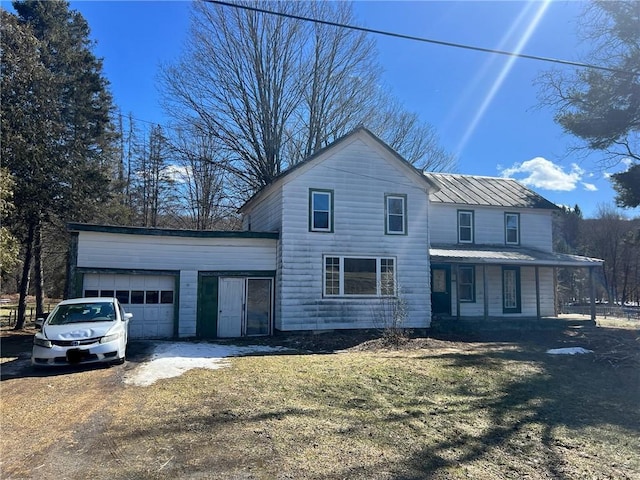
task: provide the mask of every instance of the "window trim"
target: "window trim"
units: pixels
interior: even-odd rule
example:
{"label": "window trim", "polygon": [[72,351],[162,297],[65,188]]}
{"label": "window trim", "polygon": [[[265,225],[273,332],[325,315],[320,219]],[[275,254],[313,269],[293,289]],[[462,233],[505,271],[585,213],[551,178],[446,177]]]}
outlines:
{"label": "window trim", "polygon": [[[520,245],[520,214],[512,212],[505,212],[504,217],[504,221],[505,243],[507,245]],[[510,242],[508,239],[508,220],[507,220],[509,216],[514,216],[517,222],[516,227],[516,232],[517,240],[514,242]]]}
{"label": "window trim", "polygon": [[[385,235],[408,235],[407,220],[407,194],[385,194],[385,200],[384,204],[385,214]],[[398,199],[402,200],[402,231],[392,231],[390,228],[390,224],[389,220],[391,215],[389,211],[389,199]]]}
{"label": "window trim", "polygon": [[[332,233],[334,232],[334,190],[328,189],[321,189],[309,188],[309,232]],[[329,199],[329,214],[328,216],[329,228],[314,228],[314,195],[315,193],[328,195]]]}
{"label": "window trim", "polygon": [[[476,284],[475,265],[459,265],[457,273],[457,293],[460,303],[476,303]],[[471,299],[463,299],[460,294],[462,283],[461,278],[462,280],[461,271],[463,270],[467,270],[467,269],[471,271],[471,279],[470,283],[464,283],[471,286]]]}
{"label": "window trim", "polygon": [[[327,254],[322,256],[322,296],[327,299],[338,298],[394,298],[397,294],[397,258],[393,256],[342,255],[332,254]],[[376,261],[376,294],[349,294],[344,292],[345,281],[344,280],[344,264],[345,259],[367,259]],[[335,259],[338,258],[338,294],[331,294],[327,293],[327,259]],[[393,292],[389,294],[383,294],[382,277],[382,260],[391,261],[393,270]]]}
{"label": "window trim", "polygon": [[[475,225],[474,210],[457,210],[457,237],[458,243],[471,244],[475,243]],[[470,228],[470,240],[462,240],[461,235],[461,221],[460,223],[461,214],[469,214],[471,221],[470,227],[464,226],[464,228]]]}

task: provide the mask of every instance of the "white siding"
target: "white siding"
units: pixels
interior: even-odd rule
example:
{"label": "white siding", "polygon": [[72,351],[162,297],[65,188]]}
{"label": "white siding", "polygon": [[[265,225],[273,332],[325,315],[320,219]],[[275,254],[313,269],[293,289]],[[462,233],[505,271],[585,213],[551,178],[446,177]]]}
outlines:
{"label": "white siding", "polygon": [[178,333],[179,337],[192,337],[196,335],[197,311],[197,300],[198,272],[193,270],[184,270],[180,272],[179,318]]}
{"label": "white siding", "polygon": [[248,212],[243,216],[243,230],[261,232],[275,232],[281,230],[282,218],[282,190],[278,188],[271,192]]}
{"label": "white siding", "polygon": [[219,238],[200,238],[169,236],[119,234],[98,232],[80,232],[78,250],[78,267],[157,270],[198,270],[202,271],[247,270],[276,270],[276,239]]}
{"label": "white siding", "polygon": [[538,249],[545,251],[552,251],[552,220],[551,211],[543,210],[519,209],[509,209],[494,207],[485,207],[444,204],[432,202],[430,207],[431,243],[436,244],[454,244],[458,243],[457,220],[457,210],[474,210],[474,244],[505,245],[505,221],[504,216],[505,212],[520,214],[520,246]]}
{"label": "white siding", "polygon": [[[422,328],[430,325],[430,281],[428,255],[428,236],[426,184],[414,182],[397,164],[395,159],[389,160],[387,153],[356,137],[341,148],[331,152],[331,156],[283,185],[283,219],[281,235],[281,261],[278,278],[278,299],[276,328],[284,330],[313,330],[351,328],[376,328],[373,311],[380,306],[380,299],[323,298],[323,254],[395,257],[398,282],[410,313],[404,326]],[[309,232],[309,188],[334,190],[334,233]],[[407,194],[408,235],[384,235],[385,194]]]}
{"label": "white siding", "polygon": [[[535,267],[520,267],[521,293],[521,313],[511,314],[503,314],[502,293],[502,266],[487,266],[487,279],[489,300],[488,305],[488,316],[493,317],[535,317],[537,313],[535,274]],[[554,273],[553,268],[545,267],[539,267],[539,284],[541,316],[555,316],[554,295]],[[476,276],[476,301],[472,303],[460,303],[460,316],[465,317],[478,317],[484,315],[484,301],[483,266],[476,266],[475,272]],[[452,315],[456,316],[457,298],[457,289],[454,282],[452,290]],[[455,264],[452,269],[455,273]]]}

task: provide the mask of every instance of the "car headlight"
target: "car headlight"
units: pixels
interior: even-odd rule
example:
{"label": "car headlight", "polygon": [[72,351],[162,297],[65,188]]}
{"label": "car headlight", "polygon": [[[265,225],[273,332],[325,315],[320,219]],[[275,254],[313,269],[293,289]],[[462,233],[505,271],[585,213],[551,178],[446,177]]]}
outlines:
{"label": "car headlight", "polygon": [[46,348],[52,348],[52,343],[42,335],[37,333],[34,337],[33,343],[38,346]]}
{"label": "car headlight", "polygon": [[108,343],[116,340],[120,338],[121,336],[121,332],[117,332],[119,333],[112,334],[105,336],[100,339],[100,343]]}

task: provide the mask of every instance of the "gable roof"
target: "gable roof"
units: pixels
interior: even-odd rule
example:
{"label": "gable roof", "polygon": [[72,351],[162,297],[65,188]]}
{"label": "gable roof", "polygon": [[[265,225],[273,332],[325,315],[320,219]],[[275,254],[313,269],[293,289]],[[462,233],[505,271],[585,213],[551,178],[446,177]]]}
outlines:
{"label": "gable roof", "polygon": [[313,163],[321,161],[320,159],[325,156],[327,152],[337,147],[350,139],[359,135],[369,139],[388,152],[391,158],[395,159],[407,172],[407,174],[412,176],[418,181],[424,183],[428,187],[430,192],[436,191],[440,188],[438,183],[427,177],[422,172],[401,156],[387,144],[365,127],[359,127],[354,130],[341,137],[300,162],[289,168],[273,179],[271,183],[262,188],[251,197],[244,205],[240,207],[239,212],[243,212],[249,206],[254,203],[267,192],[281,184],[284,179],[301,168]]}
{"label": "gable roof", "polygon": [[439,191],[430,193],[430,200],[434,203],[441,203],[461,205],[490,206],[518,208],[533,208],[555,210],[559,209],[559,207],[513,179],[507,178],[477,176],[454,174],[432,173],[425,173],[426,177],[440,185]]}

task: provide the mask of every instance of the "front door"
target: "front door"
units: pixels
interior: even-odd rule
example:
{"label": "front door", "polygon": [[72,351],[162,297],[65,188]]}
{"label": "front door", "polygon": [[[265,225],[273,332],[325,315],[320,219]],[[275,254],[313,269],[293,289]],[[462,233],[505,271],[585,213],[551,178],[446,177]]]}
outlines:
{"label": "front door", "polygon": [[244,318],[245,306],[245,278],[239,277],[219,277],[217,336],[222,338],[229,337],[238,337],[242,336],[242,319]]}
{"label": "front door", "polygon": [[503,313],[521,313],[521,298],[520,275],[520,271],[519,267],[503,267],[502,271],[503,275]]}
{"label": "front door", "polygon": [[431,296],[432,310],[433,315],[451,315],[451,291],[450,287],[451,283],[451,269],[450,265],[432,265],[431,272],[431,282],[432,292]]}

